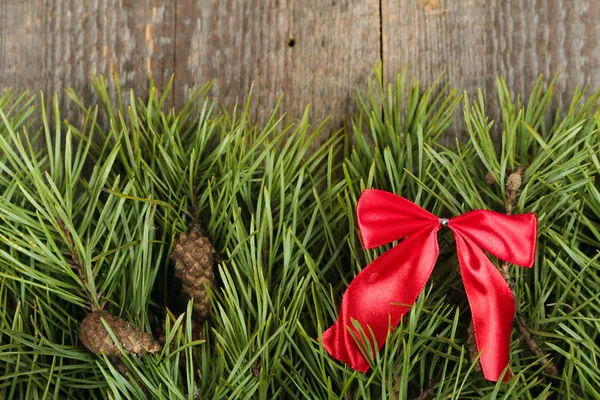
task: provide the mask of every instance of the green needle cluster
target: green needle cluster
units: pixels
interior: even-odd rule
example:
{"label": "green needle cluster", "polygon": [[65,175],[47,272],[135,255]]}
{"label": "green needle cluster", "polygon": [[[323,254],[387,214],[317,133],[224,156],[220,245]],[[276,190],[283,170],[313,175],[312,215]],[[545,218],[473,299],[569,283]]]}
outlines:
{"label": "green needle cluster", "polygon": [[[403,72],[386,88],[379,66],[365,91],[356,92],[359,112],[346,129],[325,137],[321,126],[310,126],[307,109],[298,123],[290,124],[278,107],[261,126],[253,125],[247,102],[229,113],[208,99],[210,84],[199,88],[179,111],[166,108],[171,83],[159,93],[152,83],[147,100],[122,92],[119,83],[93,78],[97,104],[85,104],[72,90],[66,93],[80,112],[78,120],[62,121],[56,97],[49,111],[43,99],[7,91],[0,99],[0,398],[15,399],[441,399],[574,399],[600,398],[600,252],[600,116],[598,109],[599,92],[577,91],[566,109],[549,112],[554,85],[539,79],[526,103],[514,97],[501,79],[497,81],[502,120],[490,121],[481,92],[474,101],[437,83],[423,90]],[[358,373],[331,358],[317,339],[336,319],[342,293],[358,272],[392,245],[367,251],[362,248],[354,208],[362,190],[371,187],[393,191],[440,215],[453,216],[478,208],[512,213],[535,212],[540,220],[536,265],[530,270],[494,260],[516,292],[517,310],[511,343],[511,379],[506,383],[485,382],[469,349],[470,313],[451,236],[440,232],[440,258],[426,289],[374,358],[369,374]],[[216,249],[215,281],[210,292],[213,306],[199,339],[192,334],[192,302],[181,302],[170,256],[176,238],[198,224]],[[164,333],[164,346],[157,354],[109,356],[91,354],[79,341],[79,323],[90,311],[102,309],[151,334]],[[446,147],[453,118],[465,118],[466,138]],[[517,172],[523,179],[517,191],[506,187],[507,178]],[[117,101],[110,100],[111,85],[116,89]]]}

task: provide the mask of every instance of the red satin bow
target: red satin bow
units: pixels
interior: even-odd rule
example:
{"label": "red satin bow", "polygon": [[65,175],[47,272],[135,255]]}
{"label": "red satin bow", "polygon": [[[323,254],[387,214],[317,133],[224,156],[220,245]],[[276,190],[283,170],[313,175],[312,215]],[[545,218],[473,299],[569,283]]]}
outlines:
{"label": "red satin bow", "polygon": [[371,341],[367,326],[371,329],[379,349],[383,344],[391,328],[396,326],[424,288],[439,254],[439,249],[436,234],[445,223],[454,233],[461,272],[472,314],[477,348],[481,352],[480,361],[485,379],[497,381],[508,364],[510,335],[514,312],[514,302],[511,290],[500,273],[483,252],[482,248],[497,257],[514,264],[530,267],[534,264],[538,220],[534,214],[508,215],[486,210],[476,210],[448,220],[442,220],[412,202],[395,194],[379,190],[365,190],[359,200],[357,206],[357,216],[361,237],[365,248],[369,249],[404,238],[400,243],[365,267],[349,285],[344,295],[338,319],[322,336],[323,346],[332,356],[365,373],[370,368],[355,339],[362,340],[351,320],[359,322]]}

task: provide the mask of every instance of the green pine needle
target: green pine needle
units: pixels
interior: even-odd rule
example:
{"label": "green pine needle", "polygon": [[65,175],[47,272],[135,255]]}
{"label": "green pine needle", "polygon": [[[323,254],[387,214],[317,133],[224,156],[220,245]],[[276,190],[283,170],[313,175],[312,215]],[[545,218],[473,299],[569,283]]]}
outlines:
{"label": "green pine needle", "polygon": [[[311,399],[431,398],[492,399],[599,398],[600,227],[599,94],[577,91],[567,109],[550,114],[554,79],[546,85],[540,76],[527,103],[516,100],[503,80],[497,81],[502,120],[490,121],[482,92],[473,100],[437,83],[423,90],[417,81],[407,82],[406,69],[386,88],[380,66],[365,92],[356,91],[360,113],[352,121],[350,132],[340,131],[321,143],[323,125],[309,126],[308,108],[298,123],[286,125],[278,107],[260,127],[254,125],[248,111],[251,99],[229,114],[206,98],[210,85],[200,87],[180,110],[165,109],[172,79],[161,92],[151,84],[148,100],[121,91],[117,77],[112,87],[100,77],[92,80],[98,104],[85,104],[72,89],[66,93],[82,114],[80,120],[62,122],[56,96],[48,109],[41,96],[40,109],[34,109],[35,97],[8,91],[0,97],[0,398],[38,398]],[[536,350],[518,325],[512,332],[510,365],[513,376],[507,383],[486,382],[470,358],[467,337],[470,315],[451,236],[440,233],[440,259],[424,291],[372,360],[369,374],[358,373],[330,357],[317,339],[336,319],[341,295],[354,276],[391,246],[364,251],[355,219],[355,206],[362,190],[373,187],[393,191],[440,215],[454,215],[480,208],[505,212],[511,198],[504,184],[511,173],[523,170],[523,183],[511,207],[513,213],[535,212],[540,220],[537,260],[532,270],[511,266],[508,270],[517,294],[519,322],[536,342]],[[215,284],[210,293],[213,307],[199,340],[191,335],[192,303],[183,306],[173,303],[173,271],[169,256],[177,235],[199,225],[216,249]],[[167,342],[159,354],[108,359],[90,353],[79,341],[79,323],[90,310],[103,308],[149,333],[163,332]],[[461,105],[469,137],[451,147],[440,145]],[[551,363],[559,369],[553,378],[547,367]],[[368,327],[356,327],[365,336],[371,335]]]}

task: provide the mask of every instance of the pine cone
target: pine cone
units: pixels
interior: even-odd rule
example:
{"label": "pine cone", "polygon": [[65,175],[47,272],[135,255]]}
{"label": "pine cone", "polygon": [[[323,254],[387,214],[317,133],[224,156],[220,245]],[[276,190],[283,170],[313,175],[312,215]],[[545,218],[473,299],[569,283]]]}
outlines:
{"label": "pine cone", "polygon": [[205,320],[209,314],[211,305],[207,290],[212,284],[214,275],[213,270],[213,257],[214,249],[207,237],[202,234],[196,229],[187,233],[183,233],[176,239],[171,258],[175,263],[175,269],[176,275],[181,281],[183,290],[189,299],[194,298],[194,316],[197,321],[201,322]]}
{"label": "pine cone", "polygon": [[496,181],[494,177],[491,173],[492,172],[488,172],[485,177],[485,180],[487,184],[491,185],[495,183]]}
{"label": "pine cone", "polygon": [[102,322],[102,318],[110,326],[112,331],[118,339],[124,350],[130,353],[140,355],[148,353],[155,353],[161,350],[161,345],[153,339],[153,337],[140,329],[123,320],[113,316],[105,311],[101,310],[89,313],[80,324],[80,340],[90,351],[96,354],[104,354],[108,356],[118,356],[121,354],[117,345],[112,339],[109,333],[105,328]]}
{"label": "pine cone", "polygon": [[507,177],[506,187],[509,192],[516,192],[520,187],[522,183],[522,177],[520,172],[515,172],[511,174],[510,174],[508,178]]}

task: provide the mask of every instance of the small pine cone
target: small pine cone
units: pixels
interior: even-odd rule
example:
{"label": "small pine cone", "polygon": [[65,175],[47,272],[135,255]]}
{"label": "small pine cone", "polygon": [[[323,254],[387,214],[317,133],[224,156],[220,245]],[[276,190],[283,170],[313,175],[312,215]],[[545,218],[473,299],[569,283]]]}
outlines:
{"label": "small pine cone", "polygon": [[80,340],[90,351],[96,354],[104,354],[108,356],[120,356],[121,354],[117,345],[112,339],[109,333],[105,328],[102,322],[102,318],[110,326],[112,331],[118,339],[125,351],[132,354],[140,355],[148,353],[155,353],[161,350],[161,345],[153,339],[153,337],[140,329],[121,319],[113,316],[105,311],[101,310],[89,313],[80,324]]}
{"label": "small pine cone", "polygon": [[213,257],[214,249],[208,238],[202,234],[196,229],[187,233],[183,233],[177,238],[170,258],[175,262],[175,269],[176,275],[181,281],[183,290],[189,299],[194,298],[194,317],[197,321],[201,322],[205,320],[209,314],[211,305],[207,290],[212,284],[214,276],[213,269]]}
{"label": "small pine cone", "polygon": [[491,173],[492,172],[488,172],[485,177],[485,180],[487,184],[491,185],[495,183],[496,181],[494,177]]}
{"label": "small pine cone", "polygon": [[520,187],[522,183],[522,178],[521,173],[518,171],[509,175],[508,179],[507,177],[506,187],[508,191],[513,193],[517,191]]}

